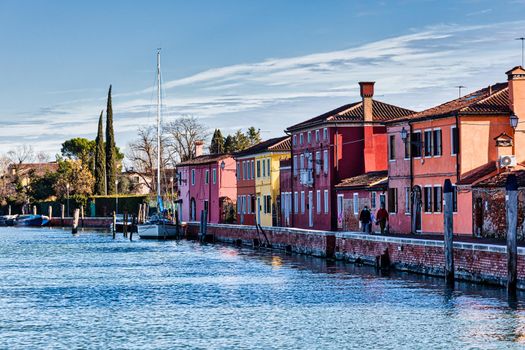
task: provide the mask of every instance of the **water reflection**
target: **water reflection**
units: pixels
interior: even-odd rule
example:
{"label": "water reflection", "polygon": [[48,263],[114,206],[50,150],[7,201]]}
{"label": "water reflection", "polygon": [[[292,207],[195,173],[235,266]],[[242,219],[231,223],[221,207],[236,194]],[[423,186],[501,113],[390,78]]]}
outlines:
{"label": "water reflection", "polygon": [[224,245],[203,245],[193,242],[174,242],[128,241],[119,236],[115,241],[109,234],[82,232],[74,237],[68,232],[56,230],[0,230],[0,320],[2,348],[135,348],[158,349],[186,348],[321,349],[439,348],[452,349],[474,348],[515,349],[524,347],[524,295],[520,291],[514,299],[508,298],[505,289],[458,282],[450,289],[443,279],[394,271],[384,275],[372,267],[262,250],[257,251]]}

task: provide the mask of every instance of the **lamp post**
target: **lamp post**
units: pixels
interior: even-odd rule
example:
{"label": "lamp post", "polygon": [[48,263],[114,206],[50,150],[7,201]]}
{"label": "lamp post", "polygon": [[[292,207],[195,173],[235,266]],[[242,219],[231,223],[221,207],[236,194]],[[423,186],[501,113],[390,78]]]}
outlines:
{"label": "lamp post", "polygon": [[119,182],[117,178],[115,181],[115,192],[116,190],[115,199],[116,205],[115,209],[115,213],[118,214],[118,184]]}
{"label": "lamp post", "polygon": [[67,206],[67,214],[68,218],[70,215],[70,211],[69,207],[70,209],[69,198],[69,194],[70,184],[68,183],[66,183],[66,190]]}

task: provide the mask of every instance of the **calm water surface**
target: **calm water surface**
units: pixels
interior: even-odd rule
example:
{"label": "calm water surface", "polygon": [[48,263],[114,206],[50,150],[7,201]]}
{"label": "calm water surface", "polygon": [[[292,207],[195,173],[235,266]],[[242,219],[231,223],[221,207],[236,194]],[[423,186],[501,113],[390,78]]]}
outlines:
{"label": "calm water surface", "polygon": [[201,245],[187,241],[175,242],[129,241],[102,233],[88,232],[74,236],[62,230],[1,228],[0,236],[0,348],[127,349],[169,349],[180,348],[213,349],[510,349],[525,348],[525,304],[508,301],[503,290],[465,284],[457,285],[454,292],[445,288],[441,280],[406,274],[378,276],[373,269],[341,263],[329,263],[320,259],[248,250],[218,245]]}

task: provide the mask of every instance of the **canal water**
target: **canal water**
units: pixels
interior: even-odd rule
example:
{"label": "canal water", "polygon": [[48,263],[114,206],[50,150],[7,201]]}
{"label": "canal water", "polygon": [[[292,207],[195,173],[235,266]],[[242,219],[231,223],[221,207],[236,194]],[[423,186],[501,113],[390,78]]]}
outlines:
{"label": "canal water", "polygon": [[60,348],[65,349],[259,349],[525,349],[525,305],[519,301],[507,300],[505,290],[459,283],[454,290],[446,289],[441,279],[399,273],[381,277],[371,268],[313,258],[218,245],[203,245],[193,242],[128,241],[119,236],[116,240],[104,232],[83,232],[75,237],[63,230],[0,228],[0,349]]}

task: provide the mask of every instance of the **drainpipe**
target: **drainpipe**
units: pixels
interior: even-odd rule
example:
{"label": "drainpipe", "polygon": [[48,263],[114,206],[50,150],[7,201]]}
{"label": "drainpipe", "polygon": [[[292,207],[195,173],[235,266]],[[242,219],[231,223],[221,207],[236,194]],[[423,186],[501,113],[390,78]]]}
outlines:
{"label": "drainpipe", "polygon": [[[410,191],[412,192],[414,187],[413,168],[413,162],[412,141],[413,127],[409,120],[408,122],[409,136],[408,135],[409,149],[409,160],[410,164],[409,169],[410,187]],[[417,205],[414,201],[414,195],[412,194],[412,208],[411,212],[412,212],[410,225],[411,229],[411,234],[415,234],[418,233],[414,230],[415,226],[414,221],[415,223],[416,217],[415,219],[416,212],[415,207],[416,209]]]}
{"label": "drainpipe", "polygon": [[460,143],[460,137],[459,120],[459,116],[457,111],[455,114],[455,120],[456,128],[458,135],[458,150],[456,156],[456,183],[459,182],[460,178],[460,160],[459,162],[461,146]]}
{"label": "drainpipe", "polygon": [[293,138],[292,134],[288,130],[284,130],[285,134],[289,136],[290,136],[291,140],[290,141],[291,146],[290,149],[290,176],[291,194],[290,192],[291,198],[291,207],[290,218],[291,216],[290,225],[291,227],[295,227],[295,209],[294,182],[294,169],[293,154],[294,156],[293,147],[294,147],[293,142]]}

